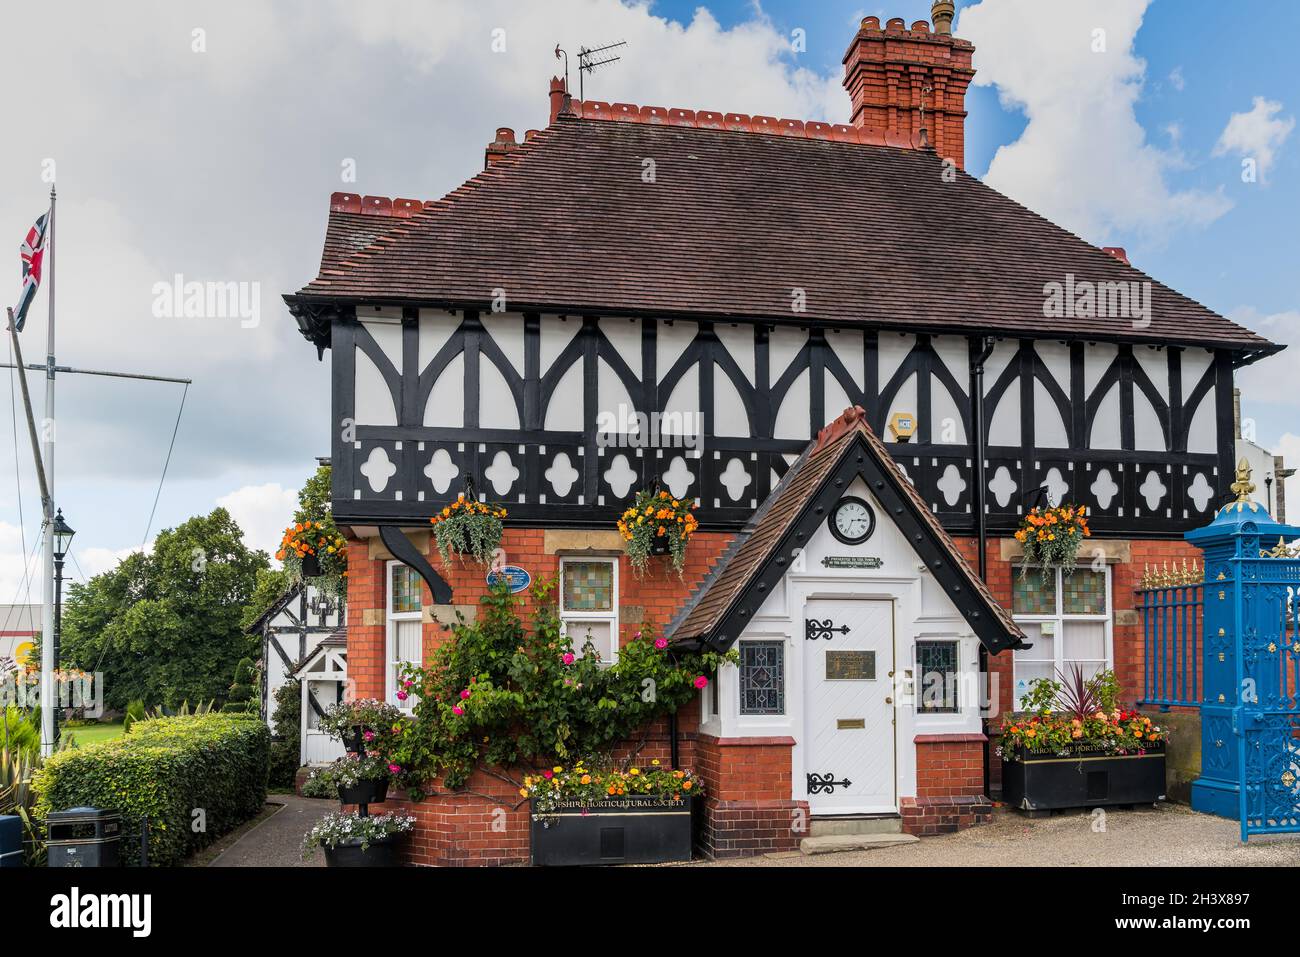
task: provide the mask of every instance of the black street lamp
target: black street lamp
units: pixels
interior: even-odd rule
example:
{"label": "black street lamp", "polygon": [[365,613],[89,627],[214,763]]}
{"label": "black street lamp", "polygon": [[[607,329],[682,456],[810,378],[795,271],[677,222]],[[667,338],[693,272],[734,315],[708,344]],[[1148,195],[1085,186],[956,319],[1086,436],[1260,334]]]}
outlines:
{"label": "black street lamp", "polygon": [[[75,533],[64,519],[60,508],[52,525],[54,567],[55,571],[54,589],[53,654],[54,669],[58,672],[60,657],[61,621],[61,591],[64,561]],[[57,744],[59,737],[59,711],[57,701],[50,704],[53,708],[53,740]]]}

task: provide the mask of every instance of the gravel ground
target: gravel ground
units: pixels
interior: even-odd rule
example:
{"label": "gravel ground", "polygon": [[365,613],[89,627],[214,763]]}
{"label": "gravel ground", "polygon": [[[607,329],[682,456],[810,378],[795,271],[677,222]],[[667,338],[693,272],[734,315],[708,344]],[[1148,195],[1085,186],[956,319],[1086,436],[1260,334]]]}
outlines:
{"label": "gravel ground", "polygon": [[1092,818],[1085,812],[1063,812],[1044,819],[1029,819],[1009,809],[996,809],[992,823],[953,834],[922,838],[920,843],[868,850],[808,856],[795,854],[701,863],[693,866],[889,866],[912,867],[935,866],[1300,866],[1300,835],[1254,838],[1247,846],[1240,843],[1238,822],[1195,812],[1180,805],[1162,804],[1155,808],[1107,811],[1104,832],[1094,832]]}
{"label": "gravel ground", "polygon": [[330,811],[339,809],[337,801],[305,798],[288,794],[278,794],[268,797],[268,803],[284,805],[281,809],[246,832],[207,866],[214,867],[255,867],[324,866],[323,856],[318,850],[309,861],[303,861],[301,854],[302,837],[318,819]]}

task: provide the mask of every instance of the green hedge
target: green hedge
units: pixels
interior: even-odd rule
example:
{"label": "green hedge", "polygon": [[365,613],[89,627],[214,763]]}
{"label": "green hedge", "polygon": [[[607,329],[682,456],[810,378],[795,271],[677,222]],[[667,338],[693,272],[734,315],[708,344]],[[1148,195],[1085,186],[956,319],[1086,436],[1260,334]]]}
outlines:
{"label": "green hedge", "polygon": [[[122,858],[127,865],[139,862],[140,820],[149,816],[151,865],[173,866],[259,812],[265,802],[270,750],[270,734],[265,722],[254,715],[213,713],[137,721],[128,736],[52,755],[34,780],[39,799],[37,814],[43,821],[50,811],[87,805],[121,812],[123,825]],[[201,808],[204,818],[194,815]]]}

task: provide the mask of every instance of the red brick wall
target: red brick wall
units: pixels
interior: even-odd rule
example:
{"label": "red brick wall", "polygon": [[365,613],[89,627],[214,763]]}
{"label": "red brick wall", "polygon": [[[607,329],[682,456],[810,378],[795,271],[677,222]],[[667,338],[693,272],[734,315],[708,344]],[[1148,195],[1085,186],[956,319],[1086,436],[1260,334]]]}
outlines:
{"label": "red brick wall", "polygon": [[[708,790],[698,847],[709,856],[737,856],[796,847],[808,814],[806,802],[792,802],[791,746],[788,739],[720,739],[698,734],[698,704],[692,701],[679,716],[679,759],[682,766],[696,768]],[[497,864],[527,860],[527,807],[506,811],[504,832],[495,807],[513,808],[519,796],[505,782],[479,774],[470,789],[478,794],[440,795],[410,809],[421,819],[419,836],[412,846],[412,862],[444,864]],[[986,821],[989,805],[983,789],[984,741],[940,739],[917,741],[918,794],[903,799],[904,827],[912,833],[931,834]],[[659,634],[731,541],[731,534],[700,532],[693,543],[680,579],[662,559],[654,559],[647,575],[636,577],[626,559],[620,560],[620,640],[627,641],[639,630]],[[383,697],[386,629],[383,623],[385,562],[369,560],[366,542],[353,541],[349,553],[349,674],[357,697]],[[1182,541],[1131,541],[1131,563],[1112,566],[1114,662],[1128,703],[1142,694],[1144,648],[1135,588],[1145,565],[1199,558],[1199,551]],[[524,567],[538,580],[558,576],[560,556],[544,553],[542,529],[508,529],[503,543],[509,563]],[[482,567],[473,564],[444,566],[435,550],[429,560],[453,588],[455,604],[476,604],[486,590]],[[638,763],[670,762],[670,742],[665,718],[619,750],[619,758],[635,752]],[[988,542],[988,581],[995,598],[1010,608],[1014,567],[1000,557],[999,539]],[[996,689],[999,715],[1012,707],[1012,655],[1006,652],[988,658]],[[440,625],[430,622],[424,629],[426,657],[446,635]],[[972,567],[976,567],[977,541],[966,537],[955,542]],[[991,791],[1000,791],[1000,762],[990,754]],[[995,733],[1001,718],[994,717],[989,732]],[[422,600],[432,603],[427,587]]]}

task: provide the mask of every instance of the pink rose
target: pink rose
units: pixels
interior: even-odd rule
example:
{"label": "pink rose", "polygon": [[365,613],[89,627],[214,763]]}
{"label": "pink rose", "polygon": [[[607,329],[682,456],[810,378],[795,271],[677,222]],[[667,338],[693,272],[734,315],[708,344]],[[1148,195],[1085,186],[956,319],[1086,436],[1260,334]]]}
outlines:
{"label": "pink rose", "polygon": [[400,690],[396,693],[396,697],[401,701],[405,701],[408,697],[408,693],[404,690]]}
{"label": "pink rose", "polygon": [[463,689],[460,694],[461,699],[464,700],[470,698],[471,692],[467,689]]}
{"label": "pink rose", "polygon": [[452,707],[452,711],[454,715],[460,716],[465,713],[463,709],[459,705]]}
{"label": "pink rose", "polygon": [[701,675],[694,680],[694,686],[698,689],[702,689],[707,686],[708,680],[705,676]]}
{"label": "pink rose", "polygon": [[372,741],[375,736],[374,732],[370,730],[367,730],[363,733],[363,737],[366,742]]}
{"label": "pink rose", "polygon": [[567,665],[571,665],[575,660],[575,655],[570,652],[566,652],[562,657],[563,664]]}
{"label": "pink rose", "polygon": [[662,637],[658,637],[654,643],[654,647],[658,650],[663,650],[667,647],[668,643],[666,639]]}
{"label": "pink rose", "polygon": [[553,776],[553,772],[549,770],[545,770],[543,773],[543,778],[550,780]]}
{"label": "pink rose", "polygon": [[401,767],[395,763],[391,763],[387,766],[390,773],[396,774],[401,772]]}

